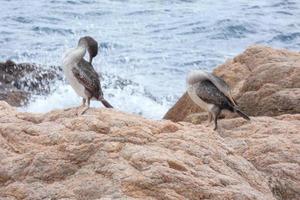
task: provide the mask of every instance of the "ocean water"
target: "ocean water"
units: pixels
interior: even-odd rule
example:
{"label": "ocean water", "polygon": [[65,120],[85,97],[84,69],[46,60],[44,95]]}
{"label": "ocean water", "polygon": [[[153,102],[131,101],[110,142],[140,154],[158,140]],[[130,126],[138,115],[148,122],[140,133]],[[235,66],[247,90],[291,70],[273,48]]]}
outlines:
{"label": "ocean water", "polygon": [[[254,44],[262,44],[299,51],[300,47],[300,0],[220,0],[214,1],[198,0],[166,0],[162,1],[154,0],[32,0],[0,0],[0,61],[11,59],[16,62],[34,62],[45,66],[56,65],[61,65],[63,53],[68,49],[76,46],[79,38],[86,35],[94,37],[99,43],[100,53],[94,60],[95,70],[103,74],[102,84],[106,99],[119,110],[142,115],[150,118],[159,119],[172,106],[185,90],[185,76],[190,69],[202,69],[210,71],[215,67],[243,51],[248,46]],[[81,100],[67,83],[59,81],[52,86],[53,92],[46,96],[34,96],[29,105],[20,109],[33,112],[45,112],[53,109],[80,106]],[[93,102],[92,106],[97,107],[101,106],[99,102]]]}

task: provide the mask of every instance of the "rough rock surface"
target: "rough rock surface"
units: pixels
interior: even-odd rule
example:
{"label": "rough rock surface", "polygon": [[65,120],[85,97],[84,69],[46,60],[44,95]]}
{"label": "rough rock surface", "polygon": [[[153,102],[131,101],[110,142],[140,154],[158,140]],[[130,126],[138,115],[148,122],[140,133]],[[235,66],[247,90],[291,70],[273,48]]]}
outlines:
{"label": "rough rock surface", "polygon": [[248,200],[259,199],[299,199],[300,139],[300,115],[284,115],[277,118],[263,117],[253,118],[251,123],[246,122],[239,118],[219,121],[221,129],[217,132],[212,131],[212,126],[196,125],[188,123],[175,123],[164,120],[160,121],[148,120],[139,116],[127,114],[110,109],[91,109],[81,116],[76,115],[76,109],[58,110],[43,114],[20,113],[4,102],[0,102],[0,199],[7,200],[23,199],[27,200],[48,199],[103,199],[152,199],[175,200],[224,199]]}
{"label": "rough rock surface", "polygon": [[275,117],[256,117],[251,118],[251,123],[247,123],[243,119],[239,118],[225,120],[221,120],[221,124],[222,128],[219,132],[220,136],[224,139],[224,143],[235,150],[233,151],[245,158],[255,166],[257,170],[263,172],[268,179],[270,188],[277,199],[288,200],[293,200],[300,199],[300,118],[300,114],[292,115],[288,114]]}
{"label": "rough rock surface", "polygon": [[[248,48],[245,52],[222,65],[216,68],[213,72],[216,75],[222,78],[231,86],[233,94],[241,109],[251,116],[276,116],[289,113],[289,114],[300,113],[300,53],[283,50],[273,49],[269,47],[259,46],[253,46]],[[187,117],[193,113],[202,112],[185,93],[179,100],[166,114],[164,118],[174,121],[180,121],[185,120],[199,122],[203,121],[204,117],[198,117],[195,115],[192,117]],[[229,115],[231,117],[237,115]]]}
{"label": "rough rock surface", "polygon": [[44,95],[50,92],[52,83],[57,80],[62,80],[61,68],[52,66],[46,69],[45,68],[35,64],[23,63],[17,64],[9,60],[5,62],[0,62],[0,99],[5,101],[11,105],[16,106],[21,106],[22,104],[26,104],[32,94],[40,94]]}

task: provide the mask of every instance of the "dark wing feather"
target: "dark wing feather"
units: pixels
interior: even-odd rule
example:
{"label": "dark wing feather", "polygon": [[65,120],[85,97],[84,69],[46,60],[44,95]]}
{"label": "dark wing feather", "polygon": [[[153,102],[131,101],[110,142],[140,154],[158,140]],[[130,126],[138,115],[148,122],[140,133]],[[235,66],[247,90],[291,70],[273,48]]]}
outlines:
{"label": "dark wing feather", "polygon": [[231,90],[229,86],[224,80],[219,77],[214,75],[215,74],[209,74],[209,75],[211,79],[214,84],[219,84],[215,86],[218,88],[221,87],[224,89],[221,91],[226,93],[223,95],[227,96],[230,101],[233,105],[237,105],[237,104],[233,97],[232,98]]}
{"label": "dark wing feather", "polygon": [[228,97],[223,94],[211,81],[207,80],[204,81],[200,82],[199,82],[197,86],[196,92],[197,96],[205,102],[216,105],[222,109],[227,109],[233,111],[233,106],[231,102],[228,98]]}
{"label": "dark wing feather", "polygon": [[78,67],[80,68],[73,67],[72,71],[74,75],[81,84],[84,85],[85,89],[89,91],[92,95],[92,97],[99,98],[99,96],[103,96],[100,83],[98,74],[97,73],[94,69],[92,65],[88,62],[83,59],[78,63]]}

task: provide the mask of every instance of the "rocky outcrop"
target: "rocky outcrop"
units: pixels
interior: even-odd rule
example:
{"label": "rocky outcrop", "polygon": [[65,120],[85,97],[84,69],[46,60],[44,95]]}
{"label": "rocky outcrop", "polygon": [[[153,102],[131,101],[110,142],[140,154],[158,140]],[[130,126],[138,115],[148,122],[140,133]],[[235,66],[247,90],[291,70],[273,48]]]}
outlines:
{"label": "rocky outcrop", "polygon": [[[173,107],[170,108],[163,118],[171,120],[175,122],[181,121],[185,121],[192,122],[193,119],[197,117],[193,117],[189,116],[196,112],[198,117],[198,113],[205,112],[191,100],[187,93],[188,92],[185,92],[176,103]],[[199,121],[205,121],[203,120],[207,119],[207,114],[205,113],[199,117],[202,120]]]}
{"label": "rocky outcrop", "polygon": [[235,153],[240,155],[245,158],[255,166],[257,170],[263,172],[268,180],[270,188],[276,199],[285,200],[293,200],[300,199],[300,148],[300,114],[292,115],[288,114],[275,117],[256,117],[251,119],[251,123],[246,122],[240,118],[226,120],[222,120],[222,130],[218,132],[228,147],[232,148]]}
{"label": "rocky outcrop", "polygon": [[62,76],[61,69],[58,67],[51,66],[47,68],[35,64],[23,63],[17,64],[11,61],[7,61],[0,64],[0,99],[5,101],[11,105],[16,106],[20,106],[27,103],[31,95],[35,94],[40,95],[44,95],[50,93],[52,83],[57,80],[62,80]]}
{"label": "rocky outcrop", "polygon": [[19,113],[5,102],[0,102],[0,199],[90,199],[162,199],[167,200],[198,199],[234,199],[238,200],[249,199],[299,199],[300,141],[300,115],[284,115],[276,118],[266,117],[253,118],[250,123],[239,118],[233,119],[220,120],[220,128],[219,132],[212,131],[212,127],[203,125],[194,125],[186,122],[176,123],[164,120],[160,121],[148,120],[136,115],[127,114],[111,109],[89,109],[85,115],[77,116],[77,109],[64,110],[57,110],[44,114]]}
{"label": "rocky outcrop", "polygon": [[[276,116],[289,113],[289,114],[300,113],[300,53],[292,52],[285,50],[279,50],[261,46],[252,46],[240,55],[218,67],[213,72],[214,74],[224,79],[231,87],[233,91],[233,95],[237,101],[241,109],[251,116]],[[173,120],[174,121],[180,121],[184,120],[191,121],[198,123],[206,119],[205,114],[188,116],[191,114],[196,113],[201,111],[191,100],[185,93],[179,100],[166,114],[164,118]],[[230,118],[236,115],[228,115]]]}

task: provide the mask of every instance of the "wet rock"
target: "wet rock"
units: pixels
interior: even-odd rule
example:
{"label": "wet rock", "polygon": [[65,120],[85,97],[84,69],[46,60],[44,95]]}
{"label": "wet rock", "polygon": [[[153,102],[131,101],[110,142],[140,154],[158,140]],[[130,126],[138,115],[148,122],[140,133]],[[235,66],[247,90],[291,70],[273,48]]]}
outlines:
{"label": "wet rock", "polygon": [[43,67],[39,65],[27,63],[23,63],[17,64],[12,61],[8,60],[8,61],[0,63],[0,100],[3,100],[14,106],[20,106],[27,103],[31,95],[35,94],[39,95],[42,94],[44,95],[50,93],[52,84],[57,80],[62,80],[62,75],[60,67],[51,66],[47,68]]}
{"label": "wet rock", "polygon": [[1,101],[5,101],[9,103],[11,105],[16,106],[20,106],[26,104],[28,101],[31,93],[16,89],[15,89],[8,87],[1,87],[0,92],[0,99]]}
{"label": "wet rock", "polygon": [[[276,116],[284,114],[291,114],[300,113],[300,53],[283,50],[273,49],[269,47],[259,46],[252,46],[240,55],[228,61],[224,64],[216,68],[213,72],[216,75],[224,79],[232,88],[233,94],[241,109],[250,116]],[[184,94],[172,108],[168,111],[164,117],[164,119],[169,119],[176,122],[177,121],[189,120],[188,115],[195,113],[203,112],[194,104],[187,94]],[[235,117],[236,115],[225,113],[226,117]],[[201,123],[202,119],[197,122]]]}

